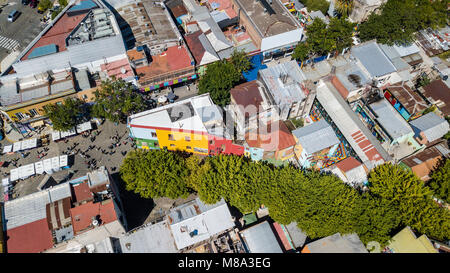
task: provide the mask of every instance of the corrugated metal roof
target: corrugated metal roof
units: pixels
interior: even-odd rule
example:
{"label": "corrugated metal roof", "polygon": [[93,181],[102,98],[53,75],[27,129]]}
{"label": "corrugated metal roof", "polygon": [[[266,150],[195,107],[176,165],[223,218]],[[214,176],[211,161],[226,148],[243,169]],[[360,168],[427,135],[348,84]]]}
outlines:
{"label": "corrugated metal roof", "polygon": [[174,239],[168,224],[167,220],[165,220],[152,225],[148,225],[137,230],[132,233],[127,234],[119,238],[122,253],[173,253],[177,252]]}
{"label": "corrugated metal roof", "polygon": [[340,143],[336,136],[334,131],[330,125],[323,119],[312,124],[297,129],[291,132],[297,137],[298,141],[307,152],[309,154],[317,152]]}
{"label": "corrugated metal roof", "polygon": [[71,196],[70,186],[69,182],[64,184],[58,185],[46,190],[24,196],[24,197],[5,202],[5,215],[6,229],[8,230],[29,223],[46,218],[46,204],[54,202]]}
{"label": "corrugated metal roof", "polygon": [[368,252],[364,245],[360,240],[357,234],[351,234],[342,236],[339,232],[335,234],[316,241],[307,244],[308,250],[309,248],[310,253],[368,253]]}
{"label": "corrugated metal roof", "polygon": [[362,64],[368,71],[373,77],[378,77],[386,75],[392,73],[396,71],[396,69],[389,59],[380,48],[376,42],[371,41],[366,43],[365,43],[352,47],[351,52],[352,55],[359,59]]}
{"label": "corrugated metal roof", "polygon": [[283,252],[268,222],[265,221],[261,223],[244,230],[240,232],[250,253],[281,253]]}
{"label": "corrugated metal roof", "polygon": [[91,88],[91,85],[89,81],[88,70],[86,69],[80,69],[74,73],[75,75],[75,79],[77,86],[78,91],[85,90]]}
{"label": "corrugated metal roof", "polygon": [[405,120],[389,102],[384,98],[369,105],[372,110],[378,115],[377,120],[394,140],[408,134],[413,133],[413,131],[409,125]]}
{"label": "corrugated metal roof", "polygon": [[410,124],[414,130],[417,136],[422,130],[430,143],[442,137],[450,130],[448,122],[445,119],[438,116],[433,112],[430,112],[410,122]]}

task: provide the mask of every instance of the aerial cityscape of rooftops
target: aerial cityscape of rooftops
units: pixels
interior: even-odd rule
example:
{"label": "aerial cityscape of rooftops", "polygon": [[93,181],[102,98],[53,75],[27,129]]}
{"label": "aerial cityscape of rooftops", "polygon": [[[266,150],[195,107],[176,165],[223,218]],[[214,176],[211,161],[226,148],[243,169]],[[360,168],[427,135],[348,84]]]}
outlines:
{"label": "aerial cityscape of rooftops", "polygon": [[449,0],[42,0],[0,0],[0,136],[1,212],[0,253],[409,253],[429,253],[450,252],[450,37]]}

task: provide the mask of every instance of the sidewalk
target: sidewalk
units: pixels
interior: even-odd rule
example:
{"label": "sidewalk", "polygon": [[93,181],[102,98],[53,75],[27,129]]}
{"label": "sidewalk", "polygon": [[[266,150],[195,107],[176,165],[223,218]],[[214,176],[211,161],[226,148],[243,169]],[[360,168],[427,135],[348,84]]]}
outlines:
{"label": "sidewalk", "polygon": [[51,126],[46,126],[43,130],[38,133],[39,132],[33,131],[29,132],[23,135],[16,130],[12,128],[11,124],[4,121],[4,127],[5,139],[12,144],[12,143],[35,137],[38,137],[42,135],[50,134],[52,130]]}

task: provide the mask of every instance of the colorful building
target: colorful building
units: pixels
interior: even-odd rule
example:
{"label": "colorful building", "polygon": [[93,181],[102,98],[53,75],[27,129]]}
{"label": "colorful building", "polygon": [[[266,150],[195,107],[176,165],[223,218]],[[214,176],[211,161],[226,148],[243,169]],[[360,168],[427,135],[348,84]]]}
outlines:
{"label": "colorful building", "polygon": [[201,95],[133,115],[128,118],[128,126],[130,130],[130,136],[136,139],[138,147],[145,149],[156,149],[179,150],[204,155],[221,153],[242,155],[244,152],[244,147],[232,143],[232,138],[228,132],[223,121],[222,111],[218,106],[214,105],[208,93]]}
{"label": "colorful building", "polygon": [[339,146],[340,142],[331,126],[323,119],[312,124],[297,129],[291,132],[296,140],[295,153],[300,165],[306,168],[315,167],[321,168],[340,160],[339,156],[335,158],[335,153]]}

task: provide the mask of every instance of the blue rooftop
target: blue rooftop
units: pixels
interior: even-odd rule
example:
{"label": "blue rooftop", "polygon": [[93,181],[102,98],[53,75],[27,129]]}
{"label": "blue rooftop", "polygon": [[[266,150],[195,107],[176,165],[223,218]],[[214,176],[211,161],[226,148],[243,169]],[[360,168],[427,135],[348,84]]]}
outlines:
{"label": "blue rooftop", "polygon": [[58,47],[55,45],[57,44],[51,44],[47,45],[35,48],[30,54],[29,53],[28,59],[30,59],[47,55],[55,53],[59,52],[58,51]]}
{"label": "blue rooftop", "polygon": [[81,1],[79,4],[75,5],[71,8],[68,10],[71,12],[85,10],[95,8],[98,6],[92,1],[90,0],[84,0],[86,1]]}

